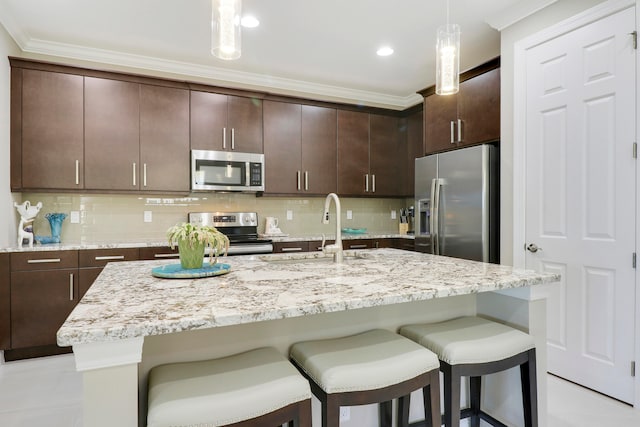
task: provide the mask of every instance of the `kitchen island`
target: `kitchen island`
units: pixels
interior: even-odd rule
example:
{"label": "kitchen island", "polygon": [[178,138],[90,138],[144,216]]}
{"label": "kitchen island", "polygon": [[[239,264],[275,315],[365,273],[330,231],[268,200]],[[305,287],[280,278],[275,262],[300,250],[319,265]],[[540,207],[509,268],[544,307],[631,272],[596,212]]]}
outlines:
{"label": "kitchen island", "polygon": [[[345,251],[345,262],[337,265],[320,253],[223,258],[219,261],[231,265],[230,274],[208,278],[171,280],[152,277],[151,269],[168,261],[148,261],[113,263],[107,266],[58,332],[58,345],[73,346],[77,367],[84,375],[84,414],[86,426],[144,426],[146,406],[146,378],[150,368],[161,363],[217,357],[271,344],[286,354],[291,343],[301,340],[345,335],[376,327],[394,330],[401,324],[442,320],[457,316],[478,313],[519,325],[526,329],[544,332],[545,320],[528,307],[535,301],[525,303],[525,320],[512,310],[487,313],[491,307],[516,298],[497,294],[498,304],[477,299],[477,294],[521,288],[534,289],[559,280],[559,276],[513,269],[509,267],[390,249],[360,251]],[[362,419],[355,421],[354,425],[368,425]],[[530,324],[534,317],[538,325]]]}

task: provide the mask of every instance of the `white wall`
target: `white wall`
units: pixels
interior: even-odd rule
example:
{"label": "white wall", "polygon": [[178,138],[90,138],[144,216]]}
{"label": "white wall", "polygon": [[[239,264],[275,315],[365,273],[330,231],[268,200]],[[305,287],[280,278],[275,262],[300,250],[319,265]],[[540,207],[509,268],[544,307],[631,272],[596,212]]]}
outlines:
{"label": "white wall", "polygon": [[0,24],[0,247],[5,247],[14,242],[17,228],[15,210],[13,207],[13,200],[19,200],[20,195],[13,195],[10,191],[10,66],[7,56],[17,56],[20,51],[15,43],[5,30]]}
{"label": "white wall", "polygon": [[513,149],[514,131],[513,124],[514,120],[513,111],[514,81],[514,47],[515,43],[548,27],[603,2],[605,0],[560,0],[555,3],[531,16],[501,31],[501,209],[500,213],[501,217],[501,263],[513,265],[513,175],[523,171],[513,171]]}

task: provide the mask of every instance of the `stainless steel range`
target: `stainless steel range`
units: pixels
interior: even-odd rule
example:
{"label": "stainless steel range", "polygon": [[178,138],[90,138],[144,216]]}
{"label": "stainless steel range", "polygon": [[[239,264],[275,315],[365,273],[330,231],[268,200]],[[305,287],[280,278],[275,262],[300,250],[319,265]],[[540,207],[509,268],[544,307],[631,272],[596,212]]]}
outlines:
{"label": "stainless steel range", "polygon": [[273,253],[273,247],[272,240],[259,238],[257,233],[258,217],[257,213],[253,212],[213,212],[209,213],[195,212],[188,214],[188,221],[193,224],[213,226],[228,237],[230,242],[228,255],[256,254],[269,253]]}

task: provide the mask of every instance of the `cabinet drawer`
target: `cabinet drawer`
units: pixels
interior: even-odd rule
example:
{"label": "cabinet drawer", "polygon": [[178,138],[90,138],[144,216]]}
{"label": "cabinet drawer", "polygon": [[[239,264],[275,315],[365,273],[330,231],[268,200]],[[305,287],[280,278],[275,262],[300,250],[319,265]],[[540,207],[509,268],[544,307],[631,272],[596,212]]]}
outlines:
{"label": "cabinet drawer", "polygon": [[133,261],[138,260],[138,248],[122,248],[118,249],[107,249],[85,250],[81,250],[79,253],[80,267],[84,268],[89,267],[104,267],[108,262],[127,261]]}
{"label": "cabinet drawer", "polygon": [[11,271],[23,271],[44,270],[68,268],[78,268],[78,251],[73,250],[67,251],[39,251],[19,253],[11,253]]}
{"label": "cabinet drawer", "polygon": [[308,252],[309,250],[308,241],[296,241],[294,242],[277,242],[273,244],[274,248],[273,253],[280,253],[303,252]]}
{"label": "cabinet drawer", "polygon": [[[308,241],[309,251],[310,252],[321,251],[322,249],[322,242],[323,241],[319,240]],[[330,245],[335,243],[335,240],[326,240],[324,245]]]}
{"label": "cabinet drawer", "polygon": [[343,249],[370,249],[374,247],[374,244],[372,239],[357,239],[355,240],[343,240]]}
{"label": "cabinet drawer", "polygon": [[178,247],[176,246],[173,250],[169,246],[159,247],[143,247],[139,249],[139,260],[148,260],[171,259],[178,259],[179,257]]}

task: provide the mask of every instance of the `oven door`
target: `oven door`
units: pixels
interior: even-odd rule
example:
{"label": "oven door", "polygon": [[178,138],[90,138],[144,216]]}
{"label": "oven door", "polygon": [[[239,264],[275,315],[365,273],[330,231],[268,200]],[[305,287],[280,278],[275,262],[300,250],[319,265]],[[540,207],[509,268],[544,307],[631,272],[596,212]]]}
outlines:
{"label": "oven door", "polygon": [[251,153],[223,152],[200,150],[192,150],[191,189],[195,191],[242,191],[251,192],[264,191],[264,155]]}

